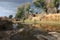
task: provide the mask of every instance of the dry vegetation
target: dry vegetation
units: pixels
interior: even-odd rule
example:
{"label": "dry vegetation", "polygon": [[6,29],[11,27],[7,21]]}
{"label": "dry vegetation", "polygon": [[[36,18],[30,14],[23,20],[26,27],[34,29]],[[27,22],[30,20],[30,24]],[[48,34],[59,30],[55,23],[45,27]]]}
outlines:
{"label": "dry vegetation", "polygon": [[[57,14],[53,14],[49,13],[51,14],[44,14],[41,18],[41,14],[36,14],[36,16],[35,17],[31,16],[28,16],[30,17],[26,20],[25,21],[26,23],[31,22],[29,23],[33,23],[41,21],[47,24],[33,24],[33,26],[35,26],[37,28],[44,28],[44,30],[53,31],[60,31],[60,25],[59,27],[60,18],[60,14],[59,13]],[[51,25],[49,23],[50,21]],[[48,21],[48,22],[47,23],[47,21]],[[54,23],[54,24],[53,25],[53,23]]]}

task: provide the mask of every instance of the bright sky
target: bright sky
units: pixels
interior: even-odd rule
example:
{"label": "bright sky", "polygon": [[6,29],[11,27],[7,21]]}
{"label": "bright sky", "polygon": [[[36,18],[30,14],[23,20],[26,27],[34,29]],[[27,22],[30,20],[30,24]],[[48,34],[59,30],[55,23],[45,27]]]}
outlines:
{"label": "bright sky", "polygon": [[32,0],[0,0],[0,16],[8,16],[12,14],[13,15],[17,14],[16,13],[16,10],[19,5],[20,7],[20,4],[28,2],[32,2]]}

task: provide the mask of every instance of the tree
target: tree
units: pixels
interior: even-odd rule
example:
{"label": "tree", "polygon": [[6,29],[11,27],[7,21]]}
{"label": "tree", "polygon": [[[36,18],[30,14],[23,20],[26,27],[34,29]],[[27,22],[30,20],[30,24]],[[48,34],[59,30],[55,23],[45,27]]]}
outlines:
{"label": "tree", "polygon": [[14,15],[9,15],[10,20],[13,16]]}
{"label": "tree", "polygon": [[34,13],[34,9],[30,9],[29,11],[32,15]]}
{"label": "tree", "polygon": [[21,4],[20,7],[18,7],[16,15],[16,19],[17,18],[23,19],[28,16],[30,7],[30,3],[24,3],[26,4]]}
{"label": "tree", "polygon": [[25,5],[25,12],[28,12],[29,15],[30,4],[28,1]]}
{"label": "tree", "polygon": [[15,17],[18,18],[22,19],[24,15],[24,9],[25,5],[24,4],[20,4],[22,5],[18,7],[17,12]]}
{"label": "tree", "polygon": [[45,4],[44,5],[44,0],[33,0],[33,4],[37,7],[39,8],[43,8]]}
{"label": "tree", "polygon": [[25,15],[24,19],[28,18],[29,14],[30,10],[29,12],[30,8],[30,3],[29,2],[25,3],[25,9],[24,7]]}
{"label": "tree", "polygon": [[60,2],[59,0],[50,0],[51,2],[50,3],[50,7],[52,7],[51,12],[53,8],[57,8],[55,9],[57,13],[58,11],[58,9]]}
{"label": "tree", "polygon": [[[38,8],[38,9],[42,9],[46,12],[48,11],[47,10],[45,0],[33,0],[33,2],[34,6]],[[45,10],[46,10],[46,11],[45,11]]]}
{"label": "tree", "polygon": [[54,2],[55,6],[57,9],[57,14],[59,11],[58,9],[60,2],[59,0],[55,0]]}
{"label": "tree", "polygon": [[[59,3],[59,0],[33,0],[33,5],[34,3],[35,7],[41,8],[46,12],[50,13],[50,12],[54,13],[52,12],[58,10],[56,9],[56,5],[60,4]],[[53,9],[55,10],[52,10]]]}

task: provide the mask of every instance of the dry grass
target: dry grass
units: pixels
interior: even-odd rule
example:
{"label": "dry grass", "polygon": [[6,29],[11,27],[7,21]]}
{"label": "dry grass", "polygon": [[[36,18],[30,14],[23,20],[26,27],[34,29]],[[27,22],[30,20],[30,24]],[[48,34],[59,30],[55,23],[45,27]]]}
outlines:
{"label": "dry grass", "polygon": [[[25,20],[25,23],[36,24],[34,25],[35,26],[39,28],[43,26],[43,27],[45,30],[49,30],[49,31],[56,31],[59,30],[60,31],[60,14],[48,14],[48,15],[47,14],[44,15],[44,17],[41,18],[41,16],[39,15],[35,17],[32,17],[32,19],[29,20],[29,19],[28,20]],[[40,25],[40,24],[42,24]],[[41,25],[43,25],[41,26]],[[41,19],[41,20],[40,20]]]}

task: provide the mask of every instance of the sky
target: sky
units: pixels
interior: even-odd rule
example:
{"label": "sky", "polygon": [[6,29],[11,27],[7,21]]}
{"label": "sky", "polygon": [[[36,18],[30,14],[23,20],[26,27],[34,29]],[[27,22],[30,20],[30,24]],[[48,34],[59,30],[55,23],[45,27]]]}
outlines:
{"label": "sky", "polygon": [[[21,5],[23,3],[29,2],[32,3],[32,0],[0,0],[0,16],[7,16],[11,15],[15,16],[17,9],[17,7]],[[60,5],[59,8],[60,10]],[[38,11],[37,9],[36,11]]]}
{"label": "sky", "polygon": [[15,16],[17,9],[17,7],[21,5],[23,3],[30,2],[31,4],[32,0],[0,0],[0,16],[7,16],[11,15]]}

